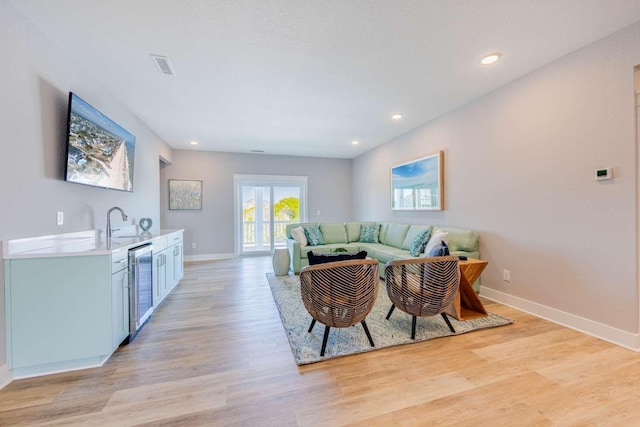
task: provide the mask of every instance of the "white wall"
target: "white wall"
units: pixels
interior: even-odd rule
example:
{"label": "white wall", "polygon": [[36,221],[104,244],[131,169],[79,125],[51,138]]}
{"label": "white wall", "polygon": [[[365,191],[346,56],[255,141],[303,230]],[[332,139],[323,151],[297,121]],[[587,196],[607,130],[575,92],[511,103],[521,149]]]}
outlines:
{"label": "white wall", "polygon": [[[320,158],[196,151],[186,150],[174,150],[171,165],[161,169],[161,211],[163,228],[185,228],[185,256],[226,255],[234,253],[234,183],[233,174],[285,175],[308,176],[308,221],[343,222],[351,220],[351,182],[352,160]],[[203,180],[203,211],[168,211],[168,179],[186,179]],[[197,249],[190,249],[193,241],[197,242]]]}
{"label": "white wall", "polygon": [[[117,100],[117,94],[111,94],[89,76],[90,70],[83,70],[81,52],[71,56],[45,38],[7,2],[0,2],[0,51],[4,60],[0,69],[1,94],[0,101],[0,195],[2,202],[0,213],[0,240],[85,230],[105,227],[107,209],[116,205],[122,207],[129,216],[129,223],[137,222],[141,217],[150,217],[159,225],[159,154],[170,159],[172,150]],[[67,104],[69,90],[76,93],[136,136],[134,188],[133,194],[63,182]],[[5,363],[4,304],[0,304],[0,367]],[[64,226],[56,226],[56,211],[64,211]],[[114,224],[120,220],[114,216]]]}
{"label": "white wall", "polygon": [[[635,137],[634,92],[634,66],[640,63],[640,23],[570,55],[376,149],[354,160],[354,217],[363,219],[440,224],[470,228],[479,231],[481,255],[489,264],[482,277],[483,287],[562,313],[569,313],[575,319],[582,318],[633,334],[638,333],[637,226],[637,153]],[[434,152],[445,150],[445,188],[446,212],[393,213],[389,207],[389,167]],[[613,166],[615,179],[605,182],[594,181],[594,169]],[[511,270],[511,283],[502,281],[502,269]]]}

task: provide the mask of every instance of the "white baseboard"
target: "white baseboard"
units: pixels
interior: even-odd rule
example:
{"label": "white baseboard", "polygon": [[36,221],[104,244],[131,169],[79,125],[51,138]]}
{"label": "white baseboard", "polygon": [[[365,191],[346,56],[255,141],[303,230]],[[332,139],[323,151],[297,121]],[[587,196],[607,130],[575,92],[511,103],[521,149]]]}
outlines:
{"label": "white baseboard", "polygon": [[480,295],[485,298],[489,299],[561,325],[635,351],[640,351],[640,334],[636,334],[622,330],[585,318],[540,304],[485,287],[481,286]]}
{"label": "white baseboard", "polygon": [[13,377],[12,374],[8,368],[6,364],[0,366],[0,389],[4,388],[6,386],[13,381]]}
{"label": "white baseboard", "polygon": [[212,254],[190,255],[184,255],[184,261],[188,262],[189,261],[207,261],[220,260],[236,258],[238,256],[234,253],[221,253],[217,254]]}

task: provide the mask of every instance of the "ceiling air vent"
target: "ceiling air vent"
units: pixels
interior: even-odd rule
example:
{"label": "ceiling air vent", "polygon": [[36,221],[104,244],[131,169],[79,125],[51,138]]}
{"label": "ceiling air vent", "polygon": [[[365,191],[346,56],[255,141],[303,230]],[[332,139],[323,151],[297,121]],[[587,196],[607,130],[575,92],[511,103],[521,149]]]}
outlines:
{"label": "ceiling air vent", "polygon": [[167,57],[163,56],[150,54],[150,55],[159,71],[163,74],[175,76],[175,72],[174,72],[170,63]]}

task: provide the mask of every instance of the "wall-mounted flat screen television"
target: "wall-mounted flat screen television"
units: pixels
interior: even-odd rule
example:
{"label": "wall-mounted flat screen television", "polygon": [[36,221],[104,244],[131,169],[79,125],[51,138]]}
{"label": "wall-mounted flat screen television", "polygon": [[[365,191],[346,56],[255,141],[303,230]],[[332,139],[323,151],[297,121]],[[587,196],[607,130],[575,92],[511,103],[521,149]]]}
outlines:
{"label": "wall-mounted flat screen television", "polygon": [[65,181],[88,185],[131,192],[133,188],[135,144],[135,136],[130,133],[73,93],[69,94],[67,141],[67,158],[65,174]]}

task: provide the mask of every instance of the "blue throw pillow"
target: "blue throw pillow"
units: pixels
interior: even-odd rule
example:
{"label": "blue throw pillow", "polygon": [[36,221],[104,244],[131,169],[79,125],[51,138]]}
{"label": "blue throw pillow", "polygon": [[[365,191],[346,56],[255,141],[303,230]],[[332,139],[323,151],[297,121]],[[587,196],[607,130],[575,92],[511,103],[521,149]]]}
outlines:
{"label": "blue throw pillow", "polygon": [[441,240],[441,243],[437,245],[430,250],[428,254],[428,257],[430,257],[449,256],[450,254],[449,249],[445,242]]}
{"label": "blue throw pillow", "polygon": [[313,246],[322,245],[324,244],[323,236],[318,225],[304,227],[304,231],[308,241],[309,245]]}
{"label": "blue throw pillow", "polygon": [[359,242],[368,243],[378,243],[379,239],[379,228],[377,224],[363,224],[361,226],[360,233]]}
{"label": "blue throw pillow", "polygon": [[410,246],[410,254],[415,257],[418,257],[424,250],[431,236],[431,230],[429,229],[421,232],[416,236]]}

